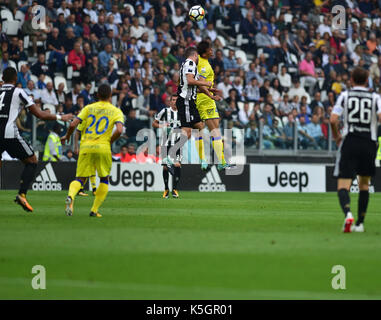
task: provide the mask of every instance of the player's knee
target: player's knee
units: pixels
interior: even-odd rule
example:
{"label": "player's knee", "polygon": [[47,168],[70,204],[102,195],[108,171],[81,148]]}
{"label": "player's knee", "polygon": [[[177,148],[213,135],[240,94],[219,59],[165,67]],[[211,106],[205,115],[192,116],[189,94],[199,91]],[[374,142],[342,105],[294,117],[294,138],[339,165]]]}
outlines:
{"label": "player's knee", "polygon": [[107,177],[101,177],[100,179],[100,183],[108,184],[109,182],[109,176],[105,176]]}
{"label": "player's knee", "polygon": [[34,153],[34,155],[23,160],[24,163],[27,164],[33,164],[37,165],[38,163],[38,161],[36,156]]}
{"label": "player's knee", "polygon": [[359,177],[359,190],[362,191],[368,191],[369,189],[369,187],[370,177]]}
{"label": "player's knee", "polygon": [[75,180],[81,183],[82,187],[85,183],[87,178],[85,177],[76,177],[76,179]]}

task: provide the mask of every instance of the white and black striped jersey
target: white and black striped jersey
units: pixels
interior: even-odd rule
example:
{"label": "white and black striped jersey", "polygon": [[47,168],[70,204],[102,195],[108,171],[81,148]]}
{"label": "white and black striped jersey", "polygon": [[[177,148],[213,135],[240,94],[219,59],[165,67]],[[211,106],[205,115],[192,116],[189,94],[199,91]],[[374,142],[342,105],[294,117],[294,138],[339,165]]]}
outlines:
{"label": "white and black striped jersey", "polygon": [[164,107],[160,112],[155,115],[155,120],[159,121],[159,123],[166,124],[170,129],[171,130],[167,130],[167,128],[162,128],[164,129],[161,133],[160,141],[160,145],[165,146],[172,146],[176,143],[180,136],[180,133],[175,134],[172,130],[177,128],[180,129],[180,121],[178,118],[178,111],[174,110],[170,107]]}
{"label": "white and black striped jersey", "polygon": [[18,129],[16,124],[16,120],[23,107],[27,108],[33,105],[34,103],[32,98],[26,94],[24,90],[15,86],[11,84],[4,84],[0,89],[0,138],[5,139],[10,139],[18,137],[19,135]]}
{"label": "white and black striped jersey", "polygon": [[369,92],[367,88],[357,86],[352,89],[341,93],[337,100],[332,112],[333,113],[343,117],[343,130],[342,135],[355,135],[370,139],[377,142],[378,113],[379,115],[381,112],[381,97],[376,93]]}
{"label": "white and black striped jersey", "polygon": [[192,74],[194,75],[196,80],[198,79],[198,75],[197,66],[195,62],[190,59],[186,59],[182,64],[179,73],[180,82],[178,88],[177,94],[186,100],[196,100],[197,96],[197,86],[193,85],[193,86],[188,85],[188,83],[186,75],[188,74]]}

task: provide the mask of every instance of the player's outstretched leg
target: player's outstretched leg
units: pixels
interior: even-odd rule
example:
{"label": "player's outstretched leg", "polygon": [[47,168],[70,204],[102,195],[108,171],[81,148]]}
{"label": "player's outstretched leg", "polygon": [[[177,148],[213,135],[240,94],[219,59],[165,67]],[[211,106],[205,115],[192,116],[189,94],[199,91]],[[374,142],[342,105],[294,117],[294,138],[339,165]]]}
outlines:
{"label": "player's outstretched leg", "polygon": [[109,182],[108,177],[101,177],[100,179],[100,183],[96,193],[92,208],[91,209],[90,216],[93,217],[102,217],[102,216],[98,211],[100,206],[101,206],[105,199],[108,193],[108,184]]}
{"label": "player's outstretched leg", "polygon": [[17,196],[16,197],[15,202],[21,206],[24,210],[29,212],[33,212],[33,208],[32,207],[28,202],[26,198],[26,195],[29,187],[35,176],[35,172],[37,167],[37,159],[35,155],[34,155],[22,161],[25,163],[24,169],[21,175],[20,188]]}
{"label": "player's outstretched leg", "polygon": [[179,194],[177,188],[178,184],[180,180],[181,174],[181,166],[179,165],[177,166],[175,166],[175,174],[173,180],[173,184],[172,197],[175,198],[179,198]]}
{"label": "player's outstretched leg", "polygon": [[83,184],[77,195],[80,196],[87,196],[89,195],[85,192],[84,187],[88,179],[86,177],[86,179]]}
{"label": "player's outstretched leg", "polygon": [[350,209],[350,201],[349,190],[352,180],[350,179],[338,179],[338,194],[340,205],[342,209],[345,216],[344,224],[343,228],[343,232],[347,233],[351,232],[351,228],[354,221],[354,219]]}
{"label": "player's outstretched leg", "polygon": [[169,195],[169,186],[168,188],[169,174],[168,169],[166,165],[163,165],[163,178],[165,186],[165,189],[163,194],[163,198],[168,199]]}
{"label": "player's outstretched leg", "polygon": [[368,205],[369,199],[369,185],[370,177],[366,177],[360,176],[359,179],[359,186],[360,192],[359,190],[358,207],[358,218],[355,225],[352,229],[353,232],[363,232],[365,231],[364,226],[364,222]]}

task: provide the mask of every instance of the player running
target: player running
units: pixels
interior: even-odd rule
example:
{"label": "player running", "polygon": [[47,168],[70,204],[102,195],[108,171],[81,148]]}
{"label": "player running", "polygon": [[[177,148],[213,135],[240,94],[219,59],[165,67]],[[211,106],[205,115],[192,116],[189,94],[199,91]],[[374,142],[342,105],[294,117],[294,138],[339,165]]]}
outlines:
{"label": "player running", "polygon": [[[340,204],[345,216],[343,232],[364,232],[364,221],[367,209],[369,198],[369,185],[371,177],[375,175],[375,161],[377,149],[377,122],[381,120],[381,99],[379,95],[371,92],[367,89],[368,75],[368,71],[358,67],[353,70],[351,77],[353,88],[342,93],[338,98],[331,115],[330,121],[334,137],[339,147],[334,172],[334,176],[338,179],[337,190]],[[352,226],[354,219],[350,207],[350,199],[349,192],[352,182],[356,175],[358,175],[359,192],[358,207],[358,218],[354,227]],[[340,116],[343,116],[344,127],[342,136],[338,129]]]}
{"label": "player running", "polygon": [[[219,163],[217,167],[218,170],[222,170],[229,167],[225,159],[223,149],[223,145],[221,133],[219,128],[220,118],[216,105],[215,100],[202,92],[197,93],[197,99],[196,104],[201,118],[206,124],[212,135],[212,144]],[[214,72],[208,60],[212,58],[214,54],[211,46],[208,41],[201,41],[197,47],[198,55],[199,53],[198,72],[200,77],[214,84]],[[199,139],[197,148],[199,152],[202,170],[208,170],[208,165],[205,156],[204,145],[202,135]],[[211,88],[208,90],[215,94],[221,95],[220,91],[215,88]]]}
{"label": "player running", "polygon": [[169,172],[174,175],[173,162],[179,146],[181,148],[186,141],[190,138],[192,129],[202,130],[204,126],[196,106],[197,88],[213,100],[220,100],[220,97],[212,95],[208,88],[212,87],[212,82],[203,79],[199,80],[198,77],[197,65],[199,60],[196,47],[188,47],[185,51],[185,60],[181,66],[179,74],[180,80],[177,93],[178,97],[176,103],[178,114],[181,123],[182,135],[186,138],[180,138],[180,142],[176,146],[172,146],[168,151],[168,155],[165,159]]}
{"label": "player running", "polygon": [[[173,129],[180,128],[180,122],[178,119],[178,113],[176,105],[177,95],[176,93],[170,97],[169,107],[164,108],[155,116],[155,120],[153,122],[153,127],[158,128],[162,128],[166,131],[165,135],[161,139],[160,146],[161,156],[164,160],[169,150],[173,146],[179,141],[179,135],[173,132]],[[179,197],[177,186],[180,180],[181,172],[181,154],[180,149],[176,152],[176,158],[174,164],[174,176],[172,192],[172,197],[175,198]],[[169,175],[167,164],[163,160],[162,164],[163,168],[163,176],[165,187],[163,198],[169,198],[169,189],[168,185]]]}
{"label": "player running", "polygon": [[[65,202],[66,206],[65,211],[68,216],[73,215],[73,206],[75,197],[87,178],[93,175],[96,171],[100,178],[100,183],[97,189],[90,215],[92,217],[102,217],[102,215],[98,212],[99,208],[107,196],[109,176],[111,169],[112,162],[111,145],[123,133],[123,127],[124,117],[122,111],[110,103],[111,97],[111,90],[110,86],[106,84],[101,84],[98,89],[98,95],[99,101],[86,106],[72,122],[65,136],[61,138],[63,144],[70,139],[73,132],[80,122],[85,122],[84,127],[86,129],[81,137],[81,144],[77,166],[76,179],[70,183],[68,195]],[[112,134],[114,125],[116,125],[116,130]]]}
{"label": "player running", "polygon": [[34,179],[38,161],[31,146],[21,137],[16,124],[16,120],[23,107],[27,109],[36,117],[43,120],[55,120],[68,121],[73,118],[73,114],[68,114],[60,116],[43,111],[37,107],[31,97],[26,94],[22,88],[15,87],[17,80],[17,72],[13,67],[7,67],[3,73],[3,79],[4,83],[0,89],[0,167],[1,165],[1,154],[6,150],[11,157],[20,159],[25,165],[21,175],[20,188],[15,200],[25,211],[33,212],[33,209],[26,199],[26,195],[31,183]]}

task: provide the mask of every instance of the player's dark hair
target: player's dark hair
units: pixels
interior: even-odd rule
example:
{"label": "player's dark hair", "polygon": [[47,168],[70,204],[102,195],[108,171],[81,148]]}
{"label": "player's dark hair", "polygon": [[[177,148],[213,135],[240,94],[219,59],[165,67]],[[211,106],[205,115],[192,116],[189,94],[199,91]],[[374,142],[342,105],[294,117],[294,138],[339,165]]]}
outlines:
{"label": "player's dark hair", "polygon": [[211,46],[209,42],[205,40],[204,40],[200,42],[197,47],[198,54],[201,56],[206,53]]}
{"label": "player's dark hair", "polygon": [[360,67],[356,67],[352,72],[352,74],[351,76],[353,80],[354,84],[359,85],[366,85],[368,78],[369,75],[367,70],[364,69]]}
{"label": "player's dark hair", "polygon": [[185,51],[184,53],[185,59],[189,58],[191,56],[195,53],[197,53],[197,49],[194,47],[188,47]]}
{"label": "player's dark hair", "polygon": [[98,98],[101,100],[108,100],[110,98],[111,94],[111,87],[107,84],[101,84],[98,88]]}
{"label": "player's dark hair", "polygon": [[3,81],[7,83],[17,82],[17,73],[15,68],[11,67],[8,67],[4,70],[3,75]]}

